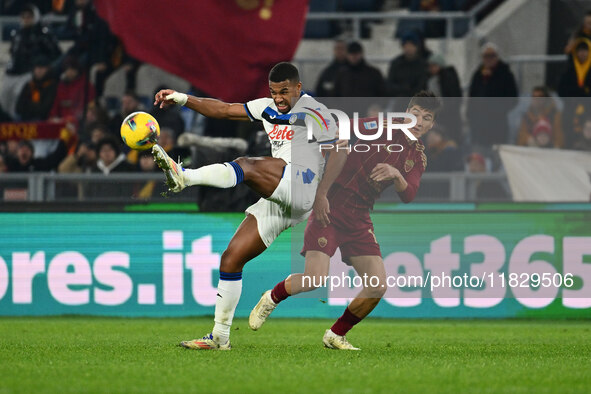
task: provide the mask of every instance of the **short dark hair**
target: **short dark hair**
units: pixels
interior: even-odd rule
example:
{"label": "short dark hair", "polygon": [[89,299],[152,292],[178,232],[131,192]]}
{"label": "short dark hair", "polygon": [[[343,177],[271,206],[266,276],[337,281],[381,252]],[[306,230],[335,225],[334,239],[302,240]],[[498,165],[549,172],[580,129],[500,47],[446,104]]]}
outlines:
{"label": "short dark hair", "polygon": [[300,80],[298,69],[292,64],[288,62],[280,62],[273,67],[269,73],[269,82],[282,82],[288,80],[291,82],[299,82]]}
{"label": "short dark hair", "polygon": [[124,96],[128,96],[134,99],[135,101],[140,102],[140,98],[137,93],[134,90],[128,89],[124,92]]}
{"label": "short dark hair", "polygon": [[121,147],[115,139],[115,138],[111,136],[107,136],[102,139],[97,143],[96,148],[97,156],[100,152],[100,151],[104,145],[109,145],[115,152],[116,156],[118,156],[121,152]]}
{"label": "short dark hair", "polygon": [[22,140],[18,142],[18,147],[28,147],[34,155],[34,146],[30,140]]}
{"label": "short dark hair", "polygon": [[351,42],[350,42],[347,47],[347,53],[352,54],[356,54],[361,53],[363,52],[363,48],[361,44],[359,42],[355,41]]}
{"label": "short dark hair", "polygon": [[409,102],[408,109],[409,109],[416,105],[432,113],[436,116],[440,111],[442,107],[442,103],[436,96],[432,91],[422,90],[413,96]]}
{"label": "short dark hair", "polygon": [[584,41],[582,40],[578,42],[576,46],[575,51],[583,50],[588,51],[590,50],[589,45]]}
{"label": "short dark hair", "polygon": [[532,89],[532,93],[533,92],[537,91],[542,93],[544,96],[545,97],[550,97],[550,92],[548,87],[543,85],[538,85],[540,86],[536,86]]}

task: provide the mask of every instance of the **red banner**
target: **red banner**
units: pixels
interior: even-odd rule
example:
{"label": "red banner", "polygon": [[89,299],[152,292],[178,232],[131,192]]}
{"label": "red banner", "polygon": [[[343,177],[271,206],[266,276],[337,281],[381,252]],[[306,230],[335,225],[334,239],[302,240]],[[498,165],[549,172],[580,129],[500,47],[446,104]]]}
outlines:
{"label": "red banner", "polygon": [[62,137],[62,133],[67,133],[65,122],[12,122],[8,123],[0,123],[0,141],[5,140],[54,139],[58,139]]}
{"label": "red banner", "polygon": [[291,60],[302,37],[309,0],[205,0],[193,1],[147,0],[95,0],[98,14],[107,21],[112,31],[121,38],[129,54],[142,61],[147,62],[183,78],[208,95],[232,102],[243,102],[258,97],[266,97],[268,93],[267,75],[271,67],[278,62]]}

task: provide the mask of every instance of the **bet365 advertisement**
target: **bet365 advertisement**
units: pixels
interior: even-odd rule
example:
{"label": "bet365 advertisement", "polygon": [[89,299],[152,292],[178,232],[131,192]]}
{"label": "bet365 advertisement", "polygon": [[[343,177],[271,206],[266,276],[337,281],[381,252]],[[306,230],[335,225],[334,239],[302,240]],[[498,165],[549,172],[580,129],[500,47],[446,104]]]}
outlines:
{"label": "bet365 advertisement", "polygon": [[[0,315],[48,315],[71,314],[129,316],[188,316],[213,315],[221,255],[243,217],[239,214],[168,213],[3,213],[0,219]],[[558,212],[540,211],[516,212],[461,212],[439,210],[419,212],[379,212],[372,214],[376,239],[380,242],[388,279],[385,298],[371,315],[382,317],[591,317],[591,212],[577,211]],[[288,275],[303,259],[296,252],[302,245],[304,224],[281,235],[268,250],[245,266],[242,297],[237,309],[237,316],[247,316],[263,292]],[[319,296],[293,297],[274,313],[278,316],[336,317],[359,290],[354,279],[345,286],[327,290]],[[331,278],[355,279],[351,268],[340,261],[338,251],[331,264],[328,287],[332,287]]]}

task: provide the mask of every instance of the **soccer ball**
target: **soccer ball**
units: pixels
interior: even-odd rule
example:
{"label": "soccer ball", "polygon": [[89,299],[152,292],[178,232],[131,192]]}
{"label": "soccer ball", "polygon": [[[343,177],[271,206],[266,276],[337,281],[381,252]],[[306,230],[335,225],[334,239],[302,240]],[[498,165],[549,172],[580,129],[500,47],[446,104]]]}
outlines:
{"label": "soccer ball", "polygon": [[126,117],[121,126],[120,132],[123,142],[132,149],[139,150],[144,150],[149,149],[155,145],[160,134],[160,128],[155,118],[151,115],[145,112],[134,112]]}

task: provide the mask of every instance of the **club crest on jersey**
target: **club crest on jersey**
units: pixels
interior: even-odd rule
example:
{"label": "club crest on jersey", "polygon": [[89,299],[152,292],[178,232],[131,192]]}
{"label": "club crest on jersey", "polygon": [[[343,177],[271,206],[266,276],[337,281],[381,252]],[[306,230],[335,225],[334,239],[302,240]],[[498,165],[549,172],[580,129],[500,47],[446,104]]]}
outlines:
{"label": "club crest on jersey", "polygon": [[410,172],[414,166],[414,161],[410,159],[406,160],[406,161],[403,169],[407,172]]}
{"label": "club crest on jersey", "polygon": [[322,248],[326,247],[327,243],[327,239],[324,237],[320,237],[318,240],[318,245]]}

